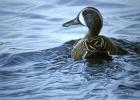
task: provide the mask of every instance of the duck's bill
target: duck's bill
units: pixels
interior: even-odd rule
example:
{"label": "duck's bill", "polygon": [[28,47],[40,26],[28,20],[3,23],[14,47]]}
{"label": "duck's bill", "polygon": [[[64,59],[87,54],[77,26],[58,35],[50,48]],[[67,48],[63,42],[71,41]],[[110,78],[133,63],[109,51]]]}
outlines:
{"label": "duck's bill", "polygon": [[80,24],[78,20],[77,19],[77,18],[74,19],[67,22],[62,25],[64,27],[68,27],[72,25],[76,25]]}

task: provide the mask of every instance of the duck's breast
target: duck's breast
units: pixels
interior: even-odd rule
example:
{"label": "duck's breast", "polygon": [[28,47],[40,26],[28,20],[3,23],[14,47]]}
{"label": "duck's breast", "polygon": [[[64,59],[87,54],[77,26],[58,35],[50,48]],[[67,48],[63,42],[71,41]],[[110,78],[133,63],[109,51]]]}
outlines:
{"label": "duck's breast", "polygon": [[86,49],[84,45],[84,39],[82,39],[77,42],[79,43],[76,43],[73,47],[71,54],[71,56],[74,60],[78,60],[82,59],[83,55],[86,53]]}

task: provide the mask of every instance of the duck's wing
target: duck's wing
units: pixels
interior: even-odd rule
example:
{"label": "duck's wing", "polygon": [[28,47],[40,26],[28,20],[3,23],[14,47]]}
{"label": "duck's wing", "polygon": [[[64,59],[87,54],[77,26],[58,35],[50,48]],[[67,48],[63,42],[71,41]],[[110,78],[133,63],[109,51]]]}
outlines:
{"label": "duck's wing", "polygon": [[128,53],[128,51],[126,50],[118,44],[116,43],[118,42],[113,41],[108,38],[104,36],[99,36],[105,39],[103,40],[105,40],[107,45],[106,46],[107,51],[108,50],[111,55],[127,55]]}
{"label": "duck's wing", "polygon": [[113,42],[111,40],[104,36],[97,36],[97,37],[84,41],[84,44],[87,51],[86,57],[89,56],[94,53],[108,53],[112,55],[116,55],[117,53],[117,49]]}
{"label": "duck's wing", "polygon": [[110,55],[118,55],[119,54],[118,50],[119,52],[118,48],[115,43],[108,38],[104,36],[100,35],[99,37],[103,40],[101,41],[105,43],[105,48],[108,52]]}

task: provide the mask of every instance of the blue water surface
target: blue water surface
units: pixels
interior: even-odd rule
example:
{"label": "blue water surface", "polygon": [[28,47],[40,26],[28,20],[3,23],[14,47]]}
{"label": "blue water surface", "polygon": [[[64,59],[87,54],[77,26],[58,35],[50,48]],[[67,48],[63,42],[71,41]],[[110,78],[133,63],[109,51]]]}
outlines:
{"label": "blue water surface", "polygon": [[101,64],[89,65],[84,61],[80,61],[74,62],[70,57],[70,51],[72,46],[73,40],[78,39],[84,36],[87,31],[87,28],[83,26],[77,26],[66,28],[62,27],[63,23],[77,16],[80,10],[87,6],[91,6],[95,7],[100,10],[103,16],[104,20],[104,25],[102,30],[100,34],[111,37],[123,40],[127,40],[133,42],[140,42],[140,1],[138,0],[96,0],[0,0],[0,100],[140,100],[140,58],[139,54],[132,53],[126,56],[113,56],[113,62],[106,64]]}

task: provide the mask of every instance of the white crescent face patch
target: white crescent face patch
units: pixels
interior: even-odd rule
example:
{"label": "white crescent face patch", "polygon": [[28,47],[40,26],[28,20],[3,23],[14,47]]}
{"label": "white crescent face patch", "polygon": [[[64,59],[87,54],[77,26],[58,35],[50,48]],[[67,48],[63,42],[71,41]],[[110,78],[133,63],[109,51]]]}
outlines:
{"label": "white crescent face patch", "polygon": [[86,26],[86,24],[82,13],[84,12],[82,10],[79,15],[79,20],[82,25]]}

